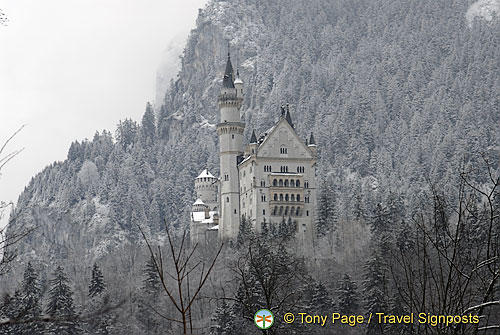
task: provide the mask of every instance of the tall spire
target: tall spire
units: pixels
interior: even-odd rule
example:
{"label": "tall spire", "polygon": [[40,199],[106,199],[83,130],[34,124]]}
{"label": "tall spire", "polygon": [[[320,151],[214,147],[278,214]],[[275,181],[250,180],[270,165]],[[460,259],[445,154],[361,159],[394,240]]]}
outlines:
{"label": "tall spire", "polygon": [[256,137],[255,130],[253,130],[252,133],[250,141],[250,145],[251,144],[257,143],[257,139]]}
{"label": "tall spire", "polygon": [[233,68],[230,58],[230,47],[228,42],[228,57],[226,65],[226,67],[223,79],[223,87],[226,88],[234,88]]}
{"label": "tall spire", "polygon": [[291,116],[289,109],[289,105],[287,102],[286,109],[286,114],[285,118],[288,123],[289,123],[292,128],[294,128],[294,125],[292,121]]}
{"label": "tall spire", "polygon": [[308,144],[311,145],[316,145],[314,137],[312,132],[311,131],[310,138]]}

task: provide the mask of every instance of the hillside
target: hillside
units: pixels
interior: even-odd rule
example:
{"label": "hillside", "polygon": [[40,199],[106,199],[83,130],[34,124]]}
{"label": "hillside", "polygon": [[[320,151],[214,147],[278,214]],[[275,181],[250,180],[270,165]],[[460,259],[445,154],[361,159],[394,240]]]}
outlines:
{"label": "hillside", "polygon": [[319,146],[319,180],[333,202],[335,216],[349,222],[357,208],[368,217],[376,204],[396,195],[402,199],[408,216],[421,200],[422,189],[435,182],[445,194],[454,185],[461,165],[475,159],[474,153],[485,152],[497,163],[500,143],[500,81],[497,70],[500,66],[500,22],[496,19],[466,18],[470,4],[464,1],[353,0],[277,0],[212,1],[201,11],[185,48],[180,73],[165,94],[163,105],[156,112],[148,105],[142,121],[120,121],[114,137],[109,131],[97,132],[93,139],[72,143],[65,161],[52,164],[35,176],[20,196],[10,231],[37,228],[17,245],[21,261],[36,260],[48,266],[57,260],[76,261],[87,264],[126,245],[134,245],[139,239],[135,224],[142,224],[154,236],[161,236],[165,222],[177,228],[186,227],[188,220],[186,212],[193,200],[193,179],[206,165],[214,174],[218,173],[217,137],[214,126],[218,121],[217,97],[229,41],[233,59],[245,84],[245,100],[242,108],[247,139],[253,128],[258,133],[268,128],[278,116],[278,106],[285,102],[290,104],[297,131],[304,137],[312,130]]}

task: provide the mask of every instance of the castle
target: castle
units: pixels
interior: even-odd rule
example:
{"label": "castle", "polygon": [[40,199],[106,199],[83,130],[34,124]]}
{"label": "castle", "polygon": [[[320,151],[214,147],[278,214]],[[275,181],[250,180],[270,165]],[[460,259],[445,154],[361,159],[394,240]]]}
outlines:
{"label": "castle", "polygon": [[248,146],[243,147],[243,135],[245,126],[240,117],[240,108],[243,101],[243,82],[239,77],[239,73],[234,74],[229,52],[218,103],[220,112],[220,122],[217,126],[220,146],[220,177],[216,178],[206,168],[195,180],[196,200],[192,206],[190,227],[191,243],[212,243],[217,240],[224,242],[235,241],[238,235],[241,217],[244,217],[252,226],[255,233],[260,233],[265,225],[273,226],[280,223],[283,219],[290,220],[295,225],[296,237],[301,245],[312,246],[315,224],[316,184],[315,180],[317,148],[312,132],[309,139],[304,141],[297,135],[288,106],[282,106],[280,118],[275,125],[258,137],[253,130]]}

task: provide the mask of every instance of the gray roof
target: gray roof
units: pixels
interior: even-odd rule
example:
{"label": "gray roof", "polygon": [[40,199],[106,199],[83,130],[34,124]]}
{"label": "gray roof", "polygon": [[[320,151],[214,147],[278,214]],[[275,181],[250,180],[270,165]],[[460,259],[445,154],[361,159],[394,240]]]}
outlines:
{"label": "gray roof", "polygon": [[230,54],[228,51],[228,57],[226,65],[226,67],[223,79],[223,87],[226,88],[234,88],[233,68],[232,65],[230,58]]}

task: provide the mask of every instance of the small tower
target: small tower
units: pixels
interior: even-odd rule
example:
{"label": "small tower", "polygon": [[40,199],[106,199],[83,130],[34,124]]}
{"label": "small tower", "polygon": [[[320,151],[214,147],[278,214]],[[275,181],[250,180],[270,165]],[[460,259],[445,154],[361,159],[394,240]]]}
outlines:
{"label": "small tower", "polygon": [[219,137],[220,155],[220,208],[219,231],[219,239],[223,241],[236,239],[238,233],[240,216],[240,209],[239,176],[237,167],[238,157],[243,155],[243,135],[245,124],[241,122],[240,109],[243,99],[243,83],[239,77],[234,78],[232,65],[229,51],[220,94],[218,100],[220,115],[220,122],[217,126],[217,132]]}
{"label": "small tower", "polygon": [[217,206],[217,179],[205,168],[195,180],[195,186],[196,198],[202,200],[207,206],[211,211],[215,210]]}
{"label": "small tower", "polygon": [[317,154],[317,147],[312,131],[310,135],[309,141],[306,142],[308,146],[308,147],[316,158]]}

